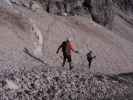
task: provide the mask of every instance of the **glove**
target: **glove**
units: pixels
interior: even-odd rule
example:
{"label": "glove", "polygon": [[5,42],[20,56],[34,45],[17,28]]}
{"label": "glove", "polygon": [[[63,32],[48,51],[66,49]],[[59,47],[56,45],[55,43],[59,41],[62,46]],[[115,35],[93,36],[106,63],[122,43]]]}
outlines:
{"label": "glove", "polygon": [[80,52],[79,51],[75,51],[75,53],[80,54]]}
{"label": "glove", "polygon": [[58,51],[55,53],[58,54]]}
{"label": "glove", "polygon": [[93,59],[96,59],[96,56],[94,56]]}

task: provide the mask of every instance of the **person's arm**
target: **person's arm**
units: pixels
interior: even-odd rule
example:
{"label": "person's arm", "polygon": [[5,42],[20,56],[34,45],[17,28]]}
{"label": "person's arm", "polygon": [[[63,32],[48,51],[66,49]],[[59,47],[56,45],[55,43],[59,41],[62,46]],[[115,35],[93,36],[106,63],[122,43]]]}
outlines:
{"label": "person's arm", "polygon": [[95,56],[91,57],[94,59],[97,57]]}
{"label": "person's arm", "polygon": [[71,48],[72,51],[78,54],[79,54],[79,51],[74,49],[75,48]]}
{"label": "person's arm", "polygon": [[80,52],[77,50],[75,50],[75,53],[79,54]]}
{"label": "person's arm", "polygon": [[70,44],[71,50],[74,52],[79,54],[79,51],[75,49],[77,48],[74,46],[72,45],[74,44]]}
{"label": "person's arm", "polygon": [[56,52],[58,55],[60,48],[61,50],[62,45],[62,43],[58,48]]}

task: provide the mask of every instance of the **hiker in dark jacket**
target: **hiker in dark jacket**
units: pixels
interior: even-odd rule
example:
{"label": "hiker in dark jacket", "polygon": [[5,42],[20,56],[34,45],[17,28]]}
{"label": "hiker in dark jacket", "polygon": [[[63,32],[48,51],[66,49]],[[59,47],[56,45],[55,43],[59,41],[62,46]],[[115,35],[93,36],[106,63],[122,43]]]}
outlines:
{"label": "hiker in dark jacket", "polygon": [[74,67],[72,65],[72,61],[71,54],[72,56],[72,51],[76,53],[80,53],[75,49],[75,45],[73,43],[71,38],[66,39],[68,40],[62,42],[62,43],[57,50],[56,54],[57,53],[58,55],[59,50],[62,49],[63,55],[63,62],[62,64],[63,68],[66,62],[66,60],[67,60],[69,64],[70,70]]}
{"label": "hiker in dark jacket", "polygon": [[92,56],[92,51],[91,51],[89,52],[88,52],[86,56],[87,56],[88,63],[89,69],[91,68],[91,64],[94,58],[95,60],[96,56]]}

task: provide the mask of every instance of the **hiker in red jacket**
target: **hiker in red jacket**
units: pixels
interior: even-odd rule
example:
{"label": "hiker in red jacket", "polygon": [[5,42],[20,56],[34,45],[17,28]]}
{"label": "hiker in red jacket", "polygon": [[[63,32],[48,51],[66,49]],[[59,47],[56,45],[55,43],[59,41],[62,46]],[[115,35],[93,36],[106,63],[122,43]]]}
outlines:
{"label": "hiker in red jacket", "polygon": [[72,65],[72,61],[71,54],[72,56],[72,51],[76,53],[80,53],[76,50],[75,44],[74,46],[74,43],[73,43],[71,38],[66,39],[68,40],[62,42],[62,43],[57,50],[56,54],[57,53],[58,55],[59,50],[62,49],[63,55],[63,62],[62,64],[63,68],[66,62],[66,60],[67,60],[69,64],[70,70],[74,67]]}

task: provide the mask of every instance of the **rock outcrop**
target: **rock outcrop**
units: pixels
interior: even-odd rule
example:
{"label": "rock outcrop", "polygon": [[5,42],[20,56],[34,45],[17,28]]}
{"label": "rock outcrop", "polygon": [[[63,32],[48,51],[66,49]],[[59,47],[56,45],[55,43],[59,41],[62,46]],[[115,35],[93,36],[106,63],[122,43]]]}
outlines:
{"label": "rock outcrop", "polygon": [[78,15],[84,16],[84,15],[88,16],[91,15],[92,19],[99,24],[103,25],[104,26],[109,26],[110,29],[111,27],[113,22],[116,15],[117,15],[118,11],[119,10],[125,13],[126,14],[132,13],[133,9],[133,2],[130,0],[126,1],[126,0],[95,0],[39,0],[47,12],[52,14],[61,15],[69,16]]}
{"label": "rock outcrop", "polygon": [[88,16],[90,19],[90,15],[91,15],[92,19],[99,24],[100,24],[104,26],[109,26],[110,29],[111,27],[113,22],[116,15],[117,15],[118,11],[120,12],[120,11],[124,13],[124,14],[128,14],[131,15],[133,11],[133,1],[131,0],[112,0],[1,0],[2,4],[1,2],[2,5],[5,4],[11,5],[12,3],[15,4],[25,7],[32,10],[32,11],[36,11],[36,12],[41,10],[42,11],[44,10],[48,12],[49,13],[57,15],[70,16],[78,15],[83,16]]}
{"label": "rock outcrop", "polygon": [[33,38],[34,40],[33,39],[34,43],[33,42],[34,46],[33,52],[34,56],[38,57],[38,58],[43,56],[42,50],[43,48],[43,44],[44,40],[43,42],[43,36],[41,32],[38,28],[35,23],[32,22],[34,21],[31,22],[33,26],[32,27]]}
{"label": "rock outcrop", "polygon": [[0,7],[3,7],[8,6],[6,7],[12,6],[12,2],[11,4],[10,0],[0,0]]}
{"label": "rock outcrop", "polygon": [[118,7],[124,12],[127,14],[128,13],[133,13],[133,1],[131,0],[112,0],[114,4]]}
{"label": "rock outcrop", "polygon": [[85,0],[84,4],[85,6],[86,7],[87,7],[90,12],[91,15],[93,20],[98,23],[104,26],[111,24],[112,20],[113,22],[114,15],[113,8],[113,4],[112,0]]}

